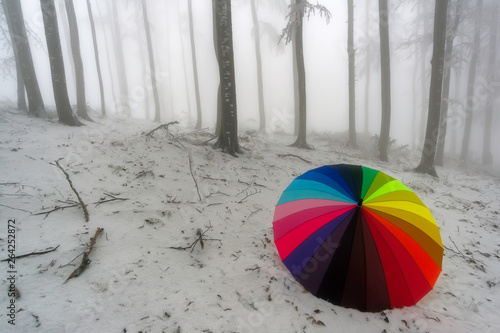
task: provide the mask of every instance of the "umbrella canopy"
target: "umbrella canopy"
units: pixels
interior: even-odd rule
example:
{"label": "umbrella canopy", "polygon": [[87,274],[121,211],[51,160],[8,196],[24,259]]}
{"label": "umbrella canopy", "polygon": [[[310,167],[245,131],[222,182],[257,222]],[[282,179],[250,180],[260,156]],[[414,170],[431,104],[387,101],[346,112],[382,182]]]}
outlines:
{"label": "umbrella canopy", "polygon": [[399,307],[414,305],[432,289],[441,271],[443,250],[439,229],[429,210],[415,194],[399,181],[379,171],[361,166],[340,164],[325,166],[311,170],[296,178],[286,189],[280,198],[275,210],[273,225],[275,243],[282,261],[296,279],[311,293],[334,304],[370,312]]}

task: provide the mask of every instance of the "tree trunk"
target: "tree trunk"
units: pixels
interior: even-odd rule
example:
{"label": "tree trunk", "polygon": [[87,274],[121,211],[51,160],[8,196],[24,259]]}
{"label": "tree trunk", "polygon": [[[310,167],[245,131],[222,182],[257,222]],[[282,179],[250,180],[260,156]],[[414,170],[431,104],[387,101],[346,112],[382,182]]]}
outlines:
{"label": "tree trunk", "polygon": [[448,115],[449,94],[450,90],[451,66],[454,40],[460,20],[461,4],[462,0],[458,0],[456,4],[455,14],[451,30],[447,36],[445,50],[445,62],[443,82],[442,101],[441,107],[440,126],[437,146],[435,164],[438,166],[443,166],[444,153],[444,149],[447,131]]}
{"label": "tree trunk", "polygon": [[[462,164],[466,164],[469,151],[471,133],[475,98],[475,83],[476,71],[479,53],[481,26],[481,16],[475,19],[474,35],[473,46],[468,75],[466,110],[466,114],[464,132],[461,151],[460,160]],[[476,9],[480,16],[481,14],[483,0],[477,0],[477,4]]]}
{"label": "tree trunk", "polygon": [[75,71],[76,86],[77,94],[77,115],[85,120],[92,121],[87,112],[85,89],[84,71],[80,48],[79,34],[75,11],[73,3],[73,0],[65,0],[65,4],[69,27],[70,33],[71,47]]}
{"label": "tree trunk", "polygon": [[256,0],[250,0],[252,15],[253,24],[254,30],[254,42],[257,72],[258,95],[259,115],[260,120],[259,127],[259,131],[265,133],[266,127],[266,117],[264,101],[263,78],[262,64],[260,42],[260,30],[257,12],[256,5]]}
{"label": "tree trunk", "polygon": [[155,67],[154,56],[151,38],[149,22],[146,4],[146,0],[142,0],[142,6],[144,23],[147,43],[149,60],[150,68],[150,75],[153,94],[155,106],[155,113],[154,122],[160,122],[161,115],[160,108],[159,97],[157,87],[156,74]]}
{"label": "tree trunk", "polygon": [[485,165],[490,165],[493,163],[493,159],[491,151],[491,141],[493,117],[494,103],[497,92],[493,87],[496,80],[496,58],[497,36],[498,22],[496,18],[498,17],[498,5],[495,3],[495,8],[492,12],[490,24],[489,40],[488,77],[487,76],[489,90],[488,101],[486,109],[483,140],[482,163]]}
{"label": "tree trunk", "polygon": [[[299,91],[297,58],[295,50],[296,50],[296,40],[293,36],[292,41],[292,54],[293,76],[293,86],[294,92],[293,90],[294,102],[294,135],[297,136],[299,132],[299,126],[300,122],[299,120],[300,116],[299,95]],[[292,0],[292,4],[293,2],[295,0]]]}
{"label": "tree trunk", "polygon": [[415,45],[415,62],[413,74],[412,91],[413,101],[412,120],[411,124],[412,132],[412,140],[411,149],[414,150],[416,145],[417,139],[417,130],[416,126],[417,122],[418,97],[417,90],[418,68],[419,70],[417,53],[418,49],[418,45],[416,43]]}
{"label": "tree trunk", "polygon": [[87,4],[87,8],[89,17],[92,36],[94,53],[95,60],[98,79],[99,85],[100,96],[101,108],[101,113],[104,118],[106,115],[105,99],[103,83],[101,70],[100,65],[98,47],[95,26],[91,7],[90,0],[86,0]]}
{"label": "tree trunk", "polygon": [[426,106],[428,106],[427,93],[428,89],[427,82],[427,75],[426,71],[427,67],[427,59],[428,45],[426,40],[428,32],[427,23],[426,25],[425,17],[426,3],[424,0],[420,0],[421,7],[420,5],[418,8],[421,12],[416,15],[421,15],[423,24],[423,36],[422,40],[420,60],[421,60],[421,107],[420,120],[419,141],[422,142],[424,141],[425,127],[425,121],[427,110]]}
{"label": "tree trunk", "polygon": [[[294,51],[296,56],[297,64],[297,70],[299,105],[299,125],[297,139],[292,145],[299,148],[308,149],[312,149],[312,147],[307,143],[306,138],[307,105],[306,100],[306,78],[303,47],[303,19],[304,13],[297,11],[297,24],[295,34],[295,47]],[[295,0],[295,4],[297,8],[301,8],[302,2],[304,0]]]}
{"label": "tree trunk", "polygon": [[123,114],[130,116],[131,111],[130,109],[129,94],[128,89],[127,72],[125,66],[124,55],[125,51],[122,44],[122,38],[119,20],[118,10],[116,5],[116,1],[111,1],[112,4],[113,18],[115,36],[114,40],[117,70],[118,74],[118,80],[120,93],[119,100],[117,107]]}
{"label": "tree trunk", "polygon": [[[369,103],[370,97],[369,93],[370,89],[371,65],[371,47],[369,41],[367,42],[366,59],[366,69],[365,88],[364,105],[365,111],[364,128],[364,132],[367,136],[369,132]],[[366,35],[369,36],[370,26],[369,28],[370,19],[369,21],[370,13],[370,2],[366,1],[366,14],[365,18],[366,28]]]}
{"label": "tree trunk", "polygon": [[64,124],[72,126],[79,126],[83,124],[73,115],[68,95],[66,82],[64,65],[57,22],[54,0],[40,0],[44,25],[50,64],[53,89],[59,121]]}
{"label": "tree trunk", "polygon": [[[45,109],[39,87],[29,43],[26,32],[26,28],[20,1],[2,0],[4,11],[9,20],[8,22],[10,34],[15,56],[19,58],[18,62],[28,98],[28,109],[30,114],[34,116],[40,116],[45,113]],[[20,93],[20,89],[18,87],[18,94]],[[24,96],[24,88],[22,93]]]}
{"label": "tree trunk", "polygon": [[25,94],[25,90],[24,79],[22,73],[21,64],[18,53],[17,48],[14,44],[14,40],[15,36],[12,29],[12,25],[10,17],[8,13],[8,9],[4,2],[2,2],[5,16],[13,50],[16,69],[17,96],[17,104],[18,110],[24,111],[28,111]]}
{"label": "tree trunk", "polygon": [[[213,28],[213,37],[214,47],[216,58],[218,64],[220,63],[219,46],[218,25],[217,10],[218,12],[217,4],[217,0],[212,0]],[[216,108],[217,106],[216,113],[217,111],[216,120],[215,133],[215,137],[219,137],[221,132],[222,124],[222,118],[221,83],[219,79],[219,81],[217,92],[217,103]]]}
{"label": "tree trunk", "polygon": [[237,126],[237,106],[233,49],[232,28],[231,0],[214,0],[216,5],[215,10],[216,19],[215,23],[217,31],[217,44],[221,95],[222,113],[221,126],[218,139],[214,146],[235,157],[237,153],[242,153],[238,143]]}
{"label": "tree trunk", "polygon": [[390,130],[391,107],[390,64],[389,32],[389,28],[387,0],[379,0],[379,21],[381,70],[381,96],[382,112],[381,127],[379,141],[379,158],[383,161],[388,161],[388,150]]}
{"label": "tree trunk", "polygon": [[356,137],[355,109],[355,59],[354,36],[353,22],[354,18],[354,9],[353,0],[348,0],[348,40],[347,44],[348,58],[348,72],[349,98],[349,145],[353,148],[357,148]]}
{"label": "tree trunk", "polygon": [[[182,25],[183,23],[181,20],[178,21],[179,37],[181,41],[180,45],[182,57],[182,61],[185,87],[185,94],[187,105],[187,109],[188,123],[190,124],[192,120],[192,112],[191,101],[189,91],[189,87],[188,72],[186,64],[186,54],[184,44],[183,32]],[[177,9],[179,17],[181,17],[180,3],[177,4]],[[189,2],[188,4],[188,13],[189,11]],[[188,28],[190,28],[189,26],[188,24]]]}
{"label": "tree trunk", "polygon": [[431,80],[429,96],[429,106],[425,140],[422,153],[421,162],[414,171],[424,173],[437,177],[437,175],[434,164],[435,160],[436,147],[438,138],[440,122],[440,116],[442,96],[443,73],[445,53],[446,29],[447,12],[448,0],[435,0],[435,14],[434,21],[433,48]]}
{"label": "tree trunk", "polygon": [[191,52],[193,71],[195,90],[196,105],[197,119],[195,127],[196,129],[200,129],[202,125],[202,117],[201,102],[199,86],[199,82],[197,64],[196,50],[194,32],[194,26],[192,4],[192,0],[188,0],[189,22],[190,36]]}

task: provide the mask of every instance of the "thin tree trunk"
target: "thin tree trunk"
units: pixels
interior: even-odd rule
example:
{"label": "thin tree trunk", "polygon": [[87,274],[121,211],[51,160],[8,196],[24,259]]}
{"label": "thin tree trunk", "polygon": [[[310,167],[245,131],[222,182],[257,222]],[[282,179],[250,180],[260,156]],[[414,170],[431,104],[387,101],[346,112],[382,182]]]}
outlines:
{"label": "thin tree trunk", "polygon": [[295,52],[296,48],[296,40],[293,36],[292,41],[292,54],[293,76],[293,85],[294,93],[293,91],[294,101],[294,135],[297,136],[299,132],[300,117],[299,88],[298,78],[297,53]]}
{"label": "thin tree trunk", "polygon": [[20,1],[2,0],[2,4],[6,15],[9,19],[9,29],[13,48],[19,59],[20,70],[26,90],[28,101],[28,110],[31,115],[36,116],[42,116],[45,112],[45,108],[39,87],[29,43],[27,36],[22,9]]}
{"label": "thin tree trunk", "polygon": [[490,19],[490,29],[488,69],[488,78],[487,76],[489,90],[488,100],[485,117],[483,142],[482,161],[483,165],[490,165],[493,163],[493,159],[491,151],[491,141],[493,117],[494,101],[497,94],[496,89],[493,89],[493,85],[496,79],[496,55],[498,22],[496,18],[498,17],[498,6],[496,3]]}
{"label": "thin tree trunk", "polygon": [[422,142],[424,141],[425,127],[425,122],[427,111],[428,100],[427,99],[428,95],[427,94],[428,89],[427,80],[427,75],[426,71],[427,67],[427,57],[428,45],[426,40],[428,32],[425,16],[426,2],[423,0],[421,0],[421,6],[419,6],[420,13],[418,14],[422,16],[423,26],[423,36],[421,48],[421,58],[420,56],[421,64],[421,95],[422,93],[420,120],[419,141]]}
{"label": "thin tree trunk", "polygon": [[149,59],[150,69],[150,75],[153,94],[155,106],[155,113],[154,122],[160,122],[161,115],[160,108],[159,97],[157,88],[156,73],[155,66],[153,49],[152,45],[150,29],[148,15],[147,11],[146,0],[142,0],[142,6],[144,23],[147,43]]}
{"label": "thin tree trunk", "polygon": [[8,9],[4,2],[2,2],[5,16],[13,50],[16,69],[17,96],[17,106],[19,110],[24,111],[28,111],[28,109],[26,101],[24,79],[22,73],[21,64],[18,53],[17,48],[14,44],[14,40],[15,36],[14,35],[12,26],[11,19],[8,13]]}
{"label": "thin tree trunk", "polygon": [[383,161],[388,161],[388,150],[390,130],[391,108],[391,94],[390,65],[389,31],[389,28],[387,0],[379,0],[379,22],[380,44],[381,70],[381,92],[382,114],[381,127],[379,141],[379,158]]}
{"label": "thin tree trunk", "polygon": [[221,92],[220,96],[225,96],[221,100],[222,112],[221,127],[218,139],[214,146],[235,157],[237,153],[242,153],[238,142],[237,127],[237,106],[233,49],[232,28],[231,0],[213,0],[215,3],[215,13],[216,17],[215,26],[217,30],[217,50],[219,67],[220,85]]}
{"label": "thin tree trunk", "polygon": [[416,126],[417,122],[417,117],[418,101],[417,88],[418,68],[419,70],[418,62],[418,58],[416,55],[418,50],[418,46],[419,45],[415,44],[416,48],[415,55],[415,63],[413,75],[412,89],[413,103],[412,120],[411,124],[412,132],[412,150],[414,150],[416,145],[417,139],[417,130]]}
{"label": "thin tree trunk", "polygon": [[440,116],[442,97],[443,74],[445,53],[446,29],[447,12],[448,0],[435,0],[434,34],[433,35],[433,47],[431,80],[429,96],[429,107],[426,131],[425,140],[420,163],[414,171],[424,173],[437,177],[437,175],[434,164],[435,160],[436,147],[438,138],[440,122]]}
{"label": "thin tree trunk", "polygon": [[114,40],[116,61],[118,76],[119,90],[120,88],[119,105],[117,106],[123,114],[130,116],[131,112],[130,105],[128,87],[127,73],[125,65],[124,56],[125,51],[123,48],[121,31],[120,27],[118,10],[116,5],[116,1],[111,1],[112,5],[113,16],[113,20],[115,33]]}
{"label": "thin tree trunk", "polygon": [[79,126],[83,124],[73,115],[68,95],[66,82],[64,65],[57,22],[54,0],[40,0],[47,44],[51,73],[52,82],[57,111],[59,118],[59,122],[72,126]]}
{"label": "thin tree trunk", "polygon": [[[369,131],[369,108],[370,94],[369,96],[370,88],[371,66],[371,48],[369,40],[367,44],[366,57],[366,70],[365,87],[364,106],[365,110],[364,131],[365,135],[368,135]],[[365,18],[366,28],[366,33],[369,37],[369,28],[370,19],[369,21],[370,13],[370,2],[366,1],[366,14]]]}
{"label": "thin tree trunk", "polygon": [[357,148],[356,138],[355,105],[355,59],[354,36],[354,30],[353,26],[354,16],[354,7],[353,0],[348,0],[348,40],[347,44],[348,58],[348,66],[349,103],[349,145],[353,148]]}
{"label": "thin tree trunk", "polygon": [[443,166],[444,153],[444,149],[446,138],[448,118],[448,110],[451,74],[451,65],[453,49],[454,40],[460,20],[461,4],[462,0],[458,0],[456,4],[455,14],[451,30],[447,36],[445,50],[445,62],[443,83],[442,102],[441,107],[440,126],[437,146],[435,164],[438,166]]}
{"label": "thin tree trunk", "polygon": [[259,113],[260,122],[259,125],[259,131],[265,132],[266,128],[266,117],[264,101],[263,77],[262,64],[261,54],[260,39],[260,30],[258,17],[256,5],[256,0],[250,0],[252,16],[253,25],[254,29],[254,42],[257,72],[258,97]]}
{"label": "thin tree trunk", "polygon": [[[187,105],[188,111],[187,116],[188,114],[188,123],[191,123],[192,117],[192,112],[190,96],[189,91],[188,72],[186,64],[186,55],[185,51],[183,34],[181,20],[178,21],[179,36],[181,43],[180,48],[181,48],[183,68],[185,88],[185,94]],[[181,17],[180,3],[178,1],[177,5],[177,9],[179,17]],[[188,27],[189,29],[189,24]]]}
{"label": "thin tree trunk", "polygon": [[195,90],[196,105],[197,119],[195,127],[196,129],[200,129],[202,125],[202,117],[201,102],[199,86],[199,82],[197,64],[196,50],[194,32],[194,25],[192,5],[192,0],[188,0],[189,22],[190,36],[191,52],[193,71]]}
{"label": "thin tree trunk", "polygon": [[78,28],[73,0],[65,0],[66,10],[70,33],[71,47],[73,58],[75,73],[77,96],[77,115],[85,120],[92,121],[87,112],[85,89],[84,69],[80,49],[80,45]]}
{"label": "thin tree trunk", "polygon": [[[297,62],[297,69],[299,105],[299,128],[296,141],[291,145],[293,146],[305,149],[313,149],[307,142],[306,139],[307,125],[306,127],[307,115],[306,88],[306,78],[303,47],[303,13],[297,12],[297,24],[295,34],[295,51]],[[303,0],[295,0],[296,7],[300,8]]]}
{"label": "thin tree trunk", "polygon": [[[473,46],[468,75],[467,95],[466,106],[466,114],[464,131],[460,160],[462,164],[466,164],[469,151],[471,133],[474,108],[474,97],[476,72],[479,53],[480,42],[481,18],[477,17],[475,22]],[[476,5],[477,12],[481,15],[482,6],[483,0],[477,0],[477,7]]]}
{"label": "thin tree trunk", "polygon": [[94,53],[95,60],[98,79],[100,95],[101,109],[101,113],[104,118],[106,115],[105,99],[103,82],[100,64],[98,47],[95,27],[92,10],[90,0],[86,0],[87,5],[87,9],[89,17],[92,36]]}

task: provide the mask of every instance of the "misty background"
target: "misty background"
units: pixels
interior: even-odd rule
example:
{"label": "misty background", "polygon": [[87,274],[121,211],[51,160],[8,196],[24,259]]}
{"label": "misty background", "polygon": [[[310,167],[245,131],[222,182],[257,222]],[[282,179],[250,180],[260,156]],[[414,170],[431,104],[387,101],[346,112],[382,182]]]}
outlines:
{"label": "misty background", "polygon": [[[422,151],[427,118],[429,87],[431,67],[434,2],[429,0],[413,1],[389,1],[389,28],[391,59],[391,138],[415,151]],[[347,1],[322,1],[320,3],[331,12],[329,23],[317,13],[304,18],[303,34],[307,89],[307,127],[309,133],[344,133],[347,142],[348,115]],[[118,19],[127,75],[131,117],[152,119],[154,108],[141,2],[131,0],[115,1],[116,13],[110,0],[91,1],[97,36],[107,110],[109,114],[122,112],[116,102],[120,93],[116,60],[114,19]],[[161,123],[176,120],[185,126],[194,126],[197,118],[189,30],[188,0],[146,0],[147,4],[161,109]],[[266,125],[266,133],[294,133],[294,98],[292,46],[280,39],[289,9],[289,0],[256,0],[260,31]],[[354,46],[356,50],[356,133],[378,136],[381,124],[379,20],[378,1],[372,0],[365,1],[357,0],[354,4]],[[259,126],[254,28],[250,0],[232,0],[233,35],[239,131],[257,130]],[[468,68],[475,22],[479,19],[474,10],[477,0],[463,1],[464,14],[458,28],[455,44],[457,52],[452,66],[448,129],[445,151],[451,156],[459,155],[464,131]],[[214,129],[217,110],[218,67],[214,49],[212,11],[212,2],[207,0],[191,0],[203,119],[202,126]],[[484,1],[479,58],[476,75],[473,119],[469,161],[481,161],[486,108],[490,94],[494,94],[492,150],[494,164],[499,166],[500,146],[493,143],[500,142],[497,89],[488,83],[489,13],[497,9],[496,1]],[[44,102],[48,109],[55,109],[49,61],[41,10],[39,1],[21,1],[34,63]],[[87,104],[99,113],[100,99],[89,18],[85,0],[74,1],[84,67]],[[0,103],[16,104],[16,72],[5,17],[1,10],[0,56],[1,62]],[[72,62],[69,30],[63,0],[55,1],[69,96],[72,105],[76,105],[75,73]]]}

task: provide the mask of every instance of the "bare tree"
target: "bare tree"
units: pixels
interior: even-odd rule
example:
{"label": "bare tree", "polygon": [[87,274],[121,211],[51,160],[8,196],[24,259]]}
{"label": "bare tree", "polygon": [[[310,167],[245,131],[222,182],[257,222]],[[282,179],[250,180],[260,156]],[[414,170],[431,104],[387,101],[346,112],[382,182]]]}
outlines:
{"label": "bare tree", "polygon": [[382,114],[381,127],[379,141],[379,158],[383,161],[388,161],[388,150],[390,129],[391,109],[391,91],[390,68],[389,28],[389,22],[387,0],[379,0],[379,23],[380,45],[381,69],[381,92]]}
{"label": "bare tree", "polygon": [[488,99],[485,117],[483,142],[482,161],[483,165],[491,165],[493,162],[493,157],[491,151],[491,142],[493,118],[494,101],[498,93],[498,87],[494,87],[496,79],[497,36],[498,28],[498,23],[497,19],[499,12],[497,2],[490,14],[489,40],[488,69],[488,74],[487,78],[489,90]]}
{"label": "bare tree", "polygon": [[434,22],[433,45],[432,66],[428,115],[425,140],[420,163],[414,171],[424,173],[437,177],[434,163],[440,123],[440,115],[442,99],[443,71],[444,67],[446,32],[446,28],[448,0],[435,0],[435,13]]}
{"label": "bare tree", "polygon": [[118,9],[116,5],[116,1],[111,1],[112,5],[113,16],[114,32],[114,41],[116,60],[117,69],[118,75],[118,81],[120,93],[119,99],[118,106],[122,111],[126,115],[130,115],[130,107],[128,87],[127,72],[125,67],[124,54],[125,50],[123,49],[121,32],[119,20],[119,16]]}
{"label": "bare tree", "polygon": [[54,0],[40,0],[47,44],[51,73],[52,83],[58,116],[61,123],[72,126],[79,126],[83,124],[73,115],[70,104],[67,89],[63,59],[57,22]]}
{"label": "bare tree", "polygon": [[325,16],[328,23],[331,15],[327,8],[319,4],[313,5],[306,0],[296,0],[290,6],[290,12],[287,17],[288,18],[287,25],[283,30],[280,39],[284,39],[286,43],[293,42],[297,73],[298,101],[298,132],[296,141],[291,145],[299,148],[308,149],[313,149],[307,142],[306,137],[307,106],[306,99],[306,77],[304,61],[303,40],[303,36],[302,32],[303,26],[303,19],[305,15],[309,16],[317,10],[318,10],[321,16]]}
{"label": "bare tree", "polygon": [[476,17],[474,25],[474,35],[468,75],[466,109],[466,113],[464,131],[460,159],[462,164],[466,163],[469,151],[471,133],[475,99],[475,86],[476,72],[480,49],[481,28],[482,20],[481,16],[483,0],[477,0],[477,4],[476,8],[478,17]]}
{"label": "bare tree", "polygon": [[254,45],[256,61],[257,71],[256,69],[257,79],[258,96],[259,114],[259,129],[261,132],[265,132],[266,126],[266,116],[264,102],[263,75],[262,68],[262,64],[260,42],[260,29],[257,10],[256,0],[250,0],[252,16],[253,27],[254,41]]}
{"label": "bare tree", "polygon": [[[15,56],[18,57],[18,69],[22,74],[22,80],[25,87],[28,98],[28,107],[29,113],[35,116],[40,116],[45,112],[45,108],[39,87],[29,43],[27,36],[21,4],[19,1],[2,0],[2,4],[7,18],[13,48]],[[20,94],[24,95],[24,87],[21,92],[18,85],[18,95]]]}
{"label": "bare tree", "polygon": [[69,27],[71,47],[75,71],[76,86],[77,94],[77,115],[85,120],[92,121],[87,112],[85,88],[84,69],[80,49],[80,45],[78,27],[73,1],[74,0],[65,0],[65,4]]}
{"label": "bare tree", "polygon": [[194,26],[192,4],[192,0],[188,0],[189,22],[190,41],[191,47],[191,51],[193,71],[195,90],[196,105],[197,115],[197,119],[195,127],[196,129],[200,129],[202,125],[202,115],[200,94],[199,87],[199,82],[197,64],[196,49],[194,33]]}
{"label": "bare tree", "polygon": [[155,107],[155,113],[154,122],[160,122],[160,118],[161,116],[159,99],[157,85],[155,65],[153,49],[151,38],[150,27],[147,10],[146,1],[142,0],[142,5],[143,17],[145,29],[148,50],[150,69],[150,75],[152,88],[153,92]]}
{"label": "bare tree", "polygon": [[235,157],[242,152],[238,142],[237,127],[237,107],[235,77],[233,48],[232,29],[231,0],[213,0],[213,9],[215,12],[215,19],[214,23],[216,31],[217,57],[219,66],[220,90],[219,96],[221,105],[221,116],[219,133],[217,142],[214,144],[214,148],[219,148]]}
{"label": "bare tree", "polygon": [[349,145],[353,148],[357,148],[356,138],[355,105],[355,58],[354,35],[354,5],[353,0],[348,0],[348,40],[347,44],[348,58],[348,68],[349,104]]}
{"label": "bare tree", "polygon": [[105,97],[104,93],[104,89],[101,70],[100,64],[98,47],[95,27],[92,10],[90,0],[86,0],[87,5],[87,9],[89,17],[92,36],[94,53],[95,60],[98,79],[99,85],[100,96],[101,106],[101,113],[103,117],[106,116]]}
{"label": "bare tree", "polygon": [[453,49],[454,41],[460,21],[460,17],[462,2],[462,0],[456,0],[455,13],[453,19],[448,21],[448,22],[452,23],[446,38],[445,55],[445,65],[444,70],[442,98],[440,121],[440,126],[435,160],[435,164],[439,166],[443,166],[444,150],[446,137],[448,117],[448,110],[451,74]]}

